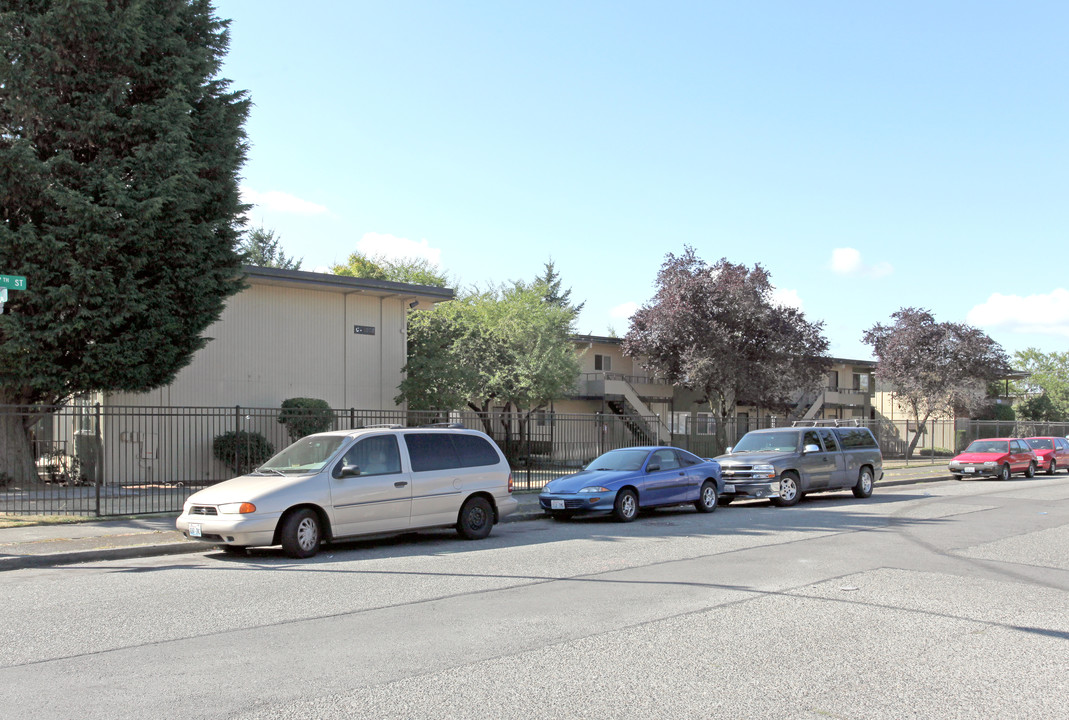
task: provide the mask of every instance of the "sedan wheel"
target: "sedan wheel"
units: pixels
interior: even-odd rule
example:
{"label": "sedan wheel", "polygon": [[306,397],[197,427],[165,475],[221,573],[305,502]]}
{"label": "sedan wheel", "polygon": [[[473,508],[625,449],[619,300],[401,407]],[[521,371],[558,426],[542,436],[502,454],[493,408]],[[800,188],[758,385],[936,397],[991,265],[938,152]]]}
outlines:
{"label": "sedan wheel", "polygon": [[695,507],[699,513],[710,513],[715,511],[717,507],[718,496],[715,483],[711,481],[706,481],[701,488],[699,498],[695,503]]}
{"label": "sedan wheel", "polygon": [[1057,465],[1056,460],[1052,458],[1046,471],[1046,474],[1051,475],[1055,474],[1057,471]]}
{"label": "sedan wheel", "polygon": [[287,555],[296,558],[306,558],[314,556],[318,551],[321,540],[321,532],[319,518],[313,510],[304,508],[287,516],[283,522],[281,533],[281,544]]}
{"label": "sedan wheel", "polygon": [[1034,478],[1036,471],[1036,463],[1030,462],[1026,471],[1025,476],[1028,478]]}
{"label": "sedan wheel", "polygon": [[1005,481],[1009,480],[1011,476],[1011,472],[1009,464],[1004,464],[1000,472],[999,477],[1000,480]]}
{"label": "sedan wheel", "polygon": [[624,489],[618,493],[614,503],[613,514],[614,518],[621,522],[630,522],[636,518],[638,511],[638,498],[634,491],[629,489]]}
{"label": "sedan wheel", "polygon": [[800,498],[799,477],[792,472],[784,472],[780,477],[780,496],[773,500],[774,504],[781,507],[786,507],[795,505]]}

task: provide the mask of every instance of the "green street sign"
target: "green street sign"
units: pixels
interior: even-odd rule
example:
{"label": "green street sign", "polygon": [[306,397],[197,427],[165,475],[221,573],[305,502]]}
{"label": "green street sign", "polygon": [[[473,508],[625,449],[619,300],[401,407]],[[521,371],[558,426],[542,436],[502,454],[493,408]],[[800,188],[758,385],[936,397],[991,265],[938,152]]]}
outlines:
{"label": "green street sign", "polygon": [[22,276],[8,275],[0,275],[0,288],[5,288],[17,290],[24,290],[27,288],[26,277]]}

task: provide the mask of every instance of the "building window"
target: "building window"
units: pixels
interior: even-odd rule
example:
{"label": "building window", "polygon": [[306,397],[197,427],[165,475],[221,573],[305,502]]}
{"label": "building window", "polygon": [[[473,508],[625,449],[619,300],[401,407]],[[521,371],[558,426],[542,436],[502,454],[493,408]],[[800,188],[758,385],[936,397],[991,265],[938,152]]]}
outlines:
{"label": "building window", "polygon": [[827,386],[829,390],[837,390],[839,386],[838,371],[829,371],[827,378]]}
{"label": "building window", "polygon": [[611,356],[606,355],[594,354],[594,366],[595,370],[608,372],[611,371]]}
{"label": "building window", "polygon": [[869,377],[867,374],[859,373],[853,373],[853,389],[860,391],[868,391],[869,385]]}

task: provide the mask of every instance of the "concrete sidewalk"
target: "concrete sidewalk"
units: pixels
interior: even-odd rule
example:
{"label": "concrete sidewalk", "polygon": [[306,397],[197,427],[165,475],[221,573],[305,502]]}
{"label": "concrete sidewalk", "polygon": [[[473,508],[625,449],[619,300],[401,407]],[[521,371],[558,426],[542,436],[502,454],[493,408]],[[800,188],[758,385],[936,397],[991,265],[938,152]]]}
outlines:
{"label": "concrete sidewalk", "polygon": [[[213,546],[185,539],[175,528],[176,513],[129,519],[109,519],[67,524],[25,526],[16,528],[0,528],[0,571],[72,564],[76,563],[211,551]],[[876,484],[876,488],[916,483],[949,480],[945,465],[915,465],[885,470],[884,479]],[[517,511],[505,518],[504,523],[538,519],[545,517],[538,503],[538,493],[515,493],[519,505]]]}

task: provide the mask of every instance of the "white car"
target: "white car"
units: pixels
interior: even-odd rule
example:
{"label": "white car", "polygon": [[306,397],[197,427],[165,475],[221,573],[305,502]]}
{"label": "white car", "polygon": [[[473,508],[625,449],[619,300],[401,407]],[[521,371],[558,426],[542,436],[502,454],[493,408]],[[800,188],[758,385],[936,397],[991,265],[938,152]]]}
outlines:
{"label": "white car", "polygon": [[300,439],[249,474],[205,488],[189,497],[175,526],[189,539],[216,545],[229,552],[243,553],[246,547],[280,545],[289,556],[303,558],[314,555],[322,542],[360,535],[406,531],[451,525],[466,539],[480,539],[488,536],[494,524],[517,508],[509,465],[497,446],[482,432],[453,428],[406,428],[390,426],[316,434]]}

